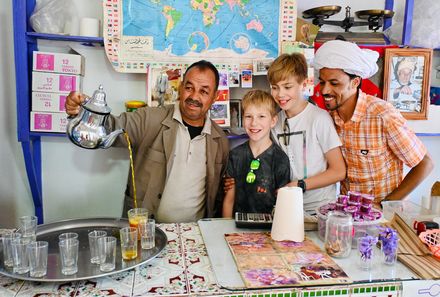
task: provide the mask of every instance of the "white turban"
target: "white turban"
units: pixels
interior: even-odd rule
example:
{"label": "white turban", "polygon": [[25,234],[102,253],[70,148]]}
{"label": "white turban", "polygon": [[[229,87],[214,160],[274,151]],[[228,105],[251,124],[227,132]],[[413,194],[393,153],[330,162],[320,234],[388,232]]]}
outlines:
{"label": "white turban", "polygon": [[377,52],[372,50],[359,48],[355,43],[339,40],[332,40],[324,43],[316,52],[312,65],[315,69],[319,70],[323,68],[340,69],[347,73],[356,75],[362,78],[368,78],[374,75],[378,69],[376,62],[379,56]]}

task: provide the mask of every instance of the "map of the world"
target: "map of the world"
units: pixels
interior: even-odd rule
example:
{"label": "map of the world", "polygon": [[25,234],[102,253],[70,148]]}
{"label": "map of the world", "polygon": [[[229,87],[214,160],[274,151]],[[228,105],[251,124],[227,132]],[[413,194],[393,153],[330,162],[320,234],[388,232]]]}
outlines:
{"label": "map of the world", "polygon": [[279,23],[280,5],[279,1],[256,0],[154,0],[125,0],[123,4],[123,36],[147,36],[151,38],[151,57],[181,57],[228,58],[237,59],[248,58],[252,59],[261,58],[273,58],[278,55],[279,41]]}

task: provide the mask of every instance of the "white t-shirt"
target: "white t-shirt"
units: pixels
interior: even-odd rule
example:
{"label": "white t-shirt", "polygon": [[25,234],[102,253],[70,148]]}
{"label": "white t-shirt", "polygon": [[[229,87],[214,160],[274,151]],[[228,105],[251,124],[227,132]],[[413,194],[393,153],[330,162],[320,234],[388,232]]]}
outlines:
{"label": "white t-shirt", "polygon": [[[285,123],[286,115],[284,111],[278,113],[279,118],[277,124],[272,130],[272,136],[289,157],[291,172],[291,179],[294,180],[306,179],[326,170],[327,166],[327,161],[325,157],[325,153],[334,148],[342,145],[331,118],[327,111],[308,103],[305,109],[299,114],[287,120],[289,128],[285,127]],[[307,190],[304,195],[304,210],[310,212],[314,212],[318,206],[335,199],[336,195],[336,188],[334,184],[329,186],[312,190]],[[290,137],[287,147],[285,144],[284,137]]]}

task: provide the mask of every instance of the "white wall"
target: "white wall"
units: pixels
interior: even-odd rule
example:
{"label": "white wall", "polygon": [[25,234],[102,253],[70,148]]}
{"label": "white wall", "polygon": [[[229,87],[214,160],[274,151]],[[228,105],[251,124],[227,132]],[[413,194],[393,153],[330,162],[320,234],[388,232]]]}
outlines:
{"label": "white wall", "polygon": [[[128,172],[128,155],[126,150],[114,148],[94,151],[80,149],[71,144],[66,138],[56,137],[42,137],[43,187],[45,222],[70,218],[100,216],[120,216],[123,193]],[[3,37],[0,52],[0,69],[2,74],[0,78],[0,137],[1,141],[0,160],[1,175],[0,182],[0,228],[14,226],[19,216],[33,213],[33,206],[20,145],[17,141],[16,130],[16,111],[12,19],[12,1],[4,1],[0,8],[0,31]],[[107,61],[101,47],[87,47],[76,44],[71,44],[86,57],[86,71],[84,83],[84,91],[90,94],[102,83],[107,93],[107,100],[114,113],[120,113],[124,108],[123,102],[128,99],[141,98],[145,96],[144,75],[124,74],[116,73]],[[74,0],[80,16],[99,17],[100,1]],[[422,195],[428,195],[432,183],[440,178],[440,164],[430,176],[410,197],[417,202]],[[440,137],[421,137],[434,159],[440,160]],[[298,10],[299,16],[304,9],[324,5],[334,5],[334,1],[315,0],[311,1],[299,1]],[[372,4],[354,1],[341,1],[338,5],[345,7],[349,2],[353,7],[352,11],[373,8]],[[46,42],[40,42],[40,48],[64,51],[65,43]],[[374,0],[375,8],[383,8],[383,0]],[[258,87],[265,87],[265,79],[257,78]],[[241,96],[242,92],[237,92],[232,96]],[[401,0],[395,4],[401,7]],[[339,15],[343,18],[343,10]]]}

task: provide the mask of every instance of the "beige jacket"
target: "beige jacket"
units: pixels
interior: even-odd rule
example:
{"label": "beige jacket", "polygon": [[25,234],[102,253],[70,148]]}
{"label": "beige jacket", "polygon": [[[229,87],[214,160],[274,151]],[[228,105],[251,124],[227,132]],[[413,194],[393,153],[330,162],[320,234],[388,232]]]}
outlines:
{"label": "beige jacket", "polygon": [[[138,207],[146,207],[154,218],[158,209],[165,184],[166,178],[171,166],[170,159],[175,143],[179,123],[173,119],[174,105],[169,105],[164,107],[142,108],[134,112],[123,113],[118,117],[110,116],[106,122],[107,128],[111,131],[121,128],[125,129],[130,137],[133,153],[133,159],[135,171],[135,181]],[[217,195],[220,188],[220,182],[225,170],[228,158],[229,147],[227,138],[221,128],[212,121],[211,134],[206,135],[207,168],[206,185],[206,208],[205,217],[213,217],[221,214],[221,192]],[[127,217],[127,210],[134,207],[133,188],[130,170],[124,202],[123,217]],[[121,134],[114,145],[128,147],[125,137]]]}

